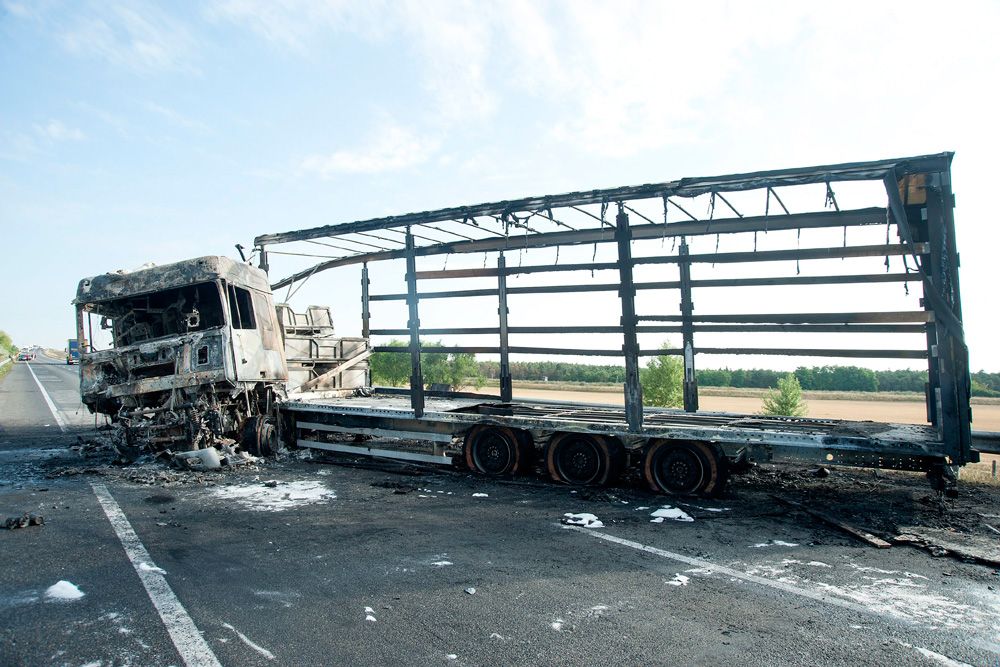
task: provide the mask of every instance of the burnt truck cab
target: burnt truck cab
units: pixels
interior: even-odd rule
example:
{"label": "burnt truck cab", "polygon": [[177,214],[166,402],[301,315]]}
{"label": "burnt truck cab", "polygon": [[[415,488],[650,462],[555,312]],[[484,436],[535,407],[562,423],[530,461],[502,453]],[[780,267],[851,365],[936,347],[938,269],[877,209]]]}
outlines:
{"label": "burnt truck cab", "polygon": [[[160,449],[199,448],[229,438],[246,442],[248,433],[255,434],[250,449],[267,450],[272,434],[267,420],[277,398],[284,394],[288,373],[282,335],[266,274],[261,270],[222,256],[209,256],[127,272],[108,273],[80,280],[75,301],[78,339],[89,343],[80,349],[81,400],[92,412],[104,414],[124,426],[130,445],[141,440]],[[107,349],[94,349],[95,329],[104,330],[111,343]]]}

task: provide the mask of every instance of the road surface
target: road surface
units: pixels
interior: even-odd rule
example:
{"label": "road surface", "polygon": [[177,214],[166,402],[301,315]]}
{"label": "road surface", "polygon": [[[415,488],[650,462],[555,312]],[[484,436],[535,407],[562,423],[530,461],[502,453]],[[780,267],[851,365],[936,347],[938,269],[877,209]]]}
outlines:
{"label": "road surface", "polygon": [[[176,484],[140,471],[84,472],[91,463],[69,447],[93,434],[94,422],[75,397],[77,368],[41,358],[17,365],[0,383],[0,515],[44,514],[45,525],[0,532],[0,665],[490,665],[494,664],[983,665],[1000,661],[1000,577],[995,570],[904,548],[876,550],[784,509],[758,488],[736,484],[725,498],[672,505],[694,520],[652,519],[669,500],[628,487],[581,492],[532,480],[486,481],[462,473],[347,466],[293,459],[243,471],[182,477]],[[599,516],[603,529],[561,525],[565,512]]]}

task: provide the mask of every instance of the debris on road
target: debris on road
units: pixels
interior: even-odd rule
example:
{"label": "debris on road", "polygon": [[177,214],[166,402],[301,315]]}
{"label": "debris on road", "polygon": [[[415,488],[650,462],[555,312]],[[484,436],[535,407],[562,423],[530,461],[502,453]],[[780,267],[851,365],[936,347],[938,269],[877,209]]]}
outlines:
{"label": "debris on road", "polygon": [[48,588],[45,593],[45,597],[49,599],[58,600],[70,601],[79,599],[85,596],[84,592],[80,590],[77,586],[66,580],[61,580]]}
{"label": "debris on road", "polygon": [[43,516],[26,513],[19,517],[10,517],[5,520],[3,527],[5,529],[11,530],[23,528],[31,526],[40,526],[45,524]]}
{"label": "debris on road", "polygon": [[970,561],[994,567],[1000,567],[1000,545],[993,537],[979,538],[972,535],[912,526],[902,526],[900,534],[893,538],[893,543],[913,546],[927,550],[934,557],[952,556],[960,560]]}
{"label": "debris on road", "polygon": [[203,470],[218,470],[222,465],[219,450],[212,446],[209,446],[202,449],[192,451],[178,452],[173,454],[173,461],[178,463],[182,467],[186,466],[192,469]]}
{"label": "debris on road", "polygon": [[470,595],[475,595],[477,590],[473,587],[469,587],[464,589],[464,592]]}
{"label": "debris on road", "polygon": [[587,528],[601,528],[605,527],[604,523],[598,519],[596,515],[589,513],[566,513],[561,520],[562,524],[580,526]]}
{"label": "debris on road", "polygon": [[673,579],[665,582],[667,585],[676,586],[687,586],[691,578],[681,574],[676,574]]}
{"label": "debris on road", "polygon": [[827,514],[812,509],[802,504],[780,496],[774,495],[772,497],[781,502],[806,513],[876,548],[890,548],[892,544],[868,532],[850,525]]}

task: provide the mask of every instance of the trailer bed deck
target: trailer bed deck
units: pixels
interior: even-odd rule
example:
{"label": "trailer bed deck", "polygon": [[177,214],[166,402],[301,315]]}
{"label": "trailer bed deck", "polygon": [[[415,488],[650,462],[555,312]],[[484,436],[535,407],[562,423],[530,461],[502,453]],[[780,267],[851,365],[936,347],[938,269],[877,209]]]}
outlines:
{"label": "trailer bed deck", "polygon": [[[306,395],[283,403],[282,410],[295,419],[296,439],[301,446],[331,449],[322,437],[324,433],[346,433],[424,441],[433,462],[446,463],[460,454],[463,436],[476,425],[488,424],[531,432],[536,443],[545,443],[553,434],[567,432],[602,434],[616,438],[629,450],[640,449],[651,441],[660,439],[716,443],[730,459],[744,458],[760,462],[806,462],[925,471],[945,462],[936,430],[930,426],[861,421],[780,417],[714,412],[691,413],[672,409],[648,408],[640,431],[628,430],[625,411],[621,406],[529,400],[504,402],[489,396],[427,397],[423,416],[415,417],[407,395],[376,393],[370,396],[328,397]],[[413,459],[414,447],[406,447],[401,458]],[[354,453],[356,448],[339,446],[336,450]],[[393,453],[383,449],[384,457]]]}

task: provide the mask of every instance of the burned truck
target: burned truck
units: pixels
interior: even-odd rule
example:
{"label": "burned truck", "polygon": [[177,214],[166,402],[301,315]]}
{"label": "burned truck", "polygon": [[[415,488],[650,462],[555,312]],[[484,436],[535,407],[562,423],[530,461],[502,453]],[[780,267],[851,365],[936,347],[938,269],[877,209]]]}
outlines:
{"label": "burned truck", "polygon": [[[266,455],[280,448],[275,405],[289,391],[314,390],[342,393],[368,384],[365,340],[336,338],[328,308],[312,306],[305,314],[297,314],[283,304],[276,306],[264,271],[222,256],[209,256],[129,272],[119,271],[80,280],[75,301],[79,341],[88,341],[81,355],[81,400],[92,412],[107,415],[123,435],[124,446],[133,450],[190,451],[215,446],[242,447],[251,454]],[[94,343],[95,338],[106,340],[106,350]],[[342,370],[346,361],[353,361],[350,371]]]}

